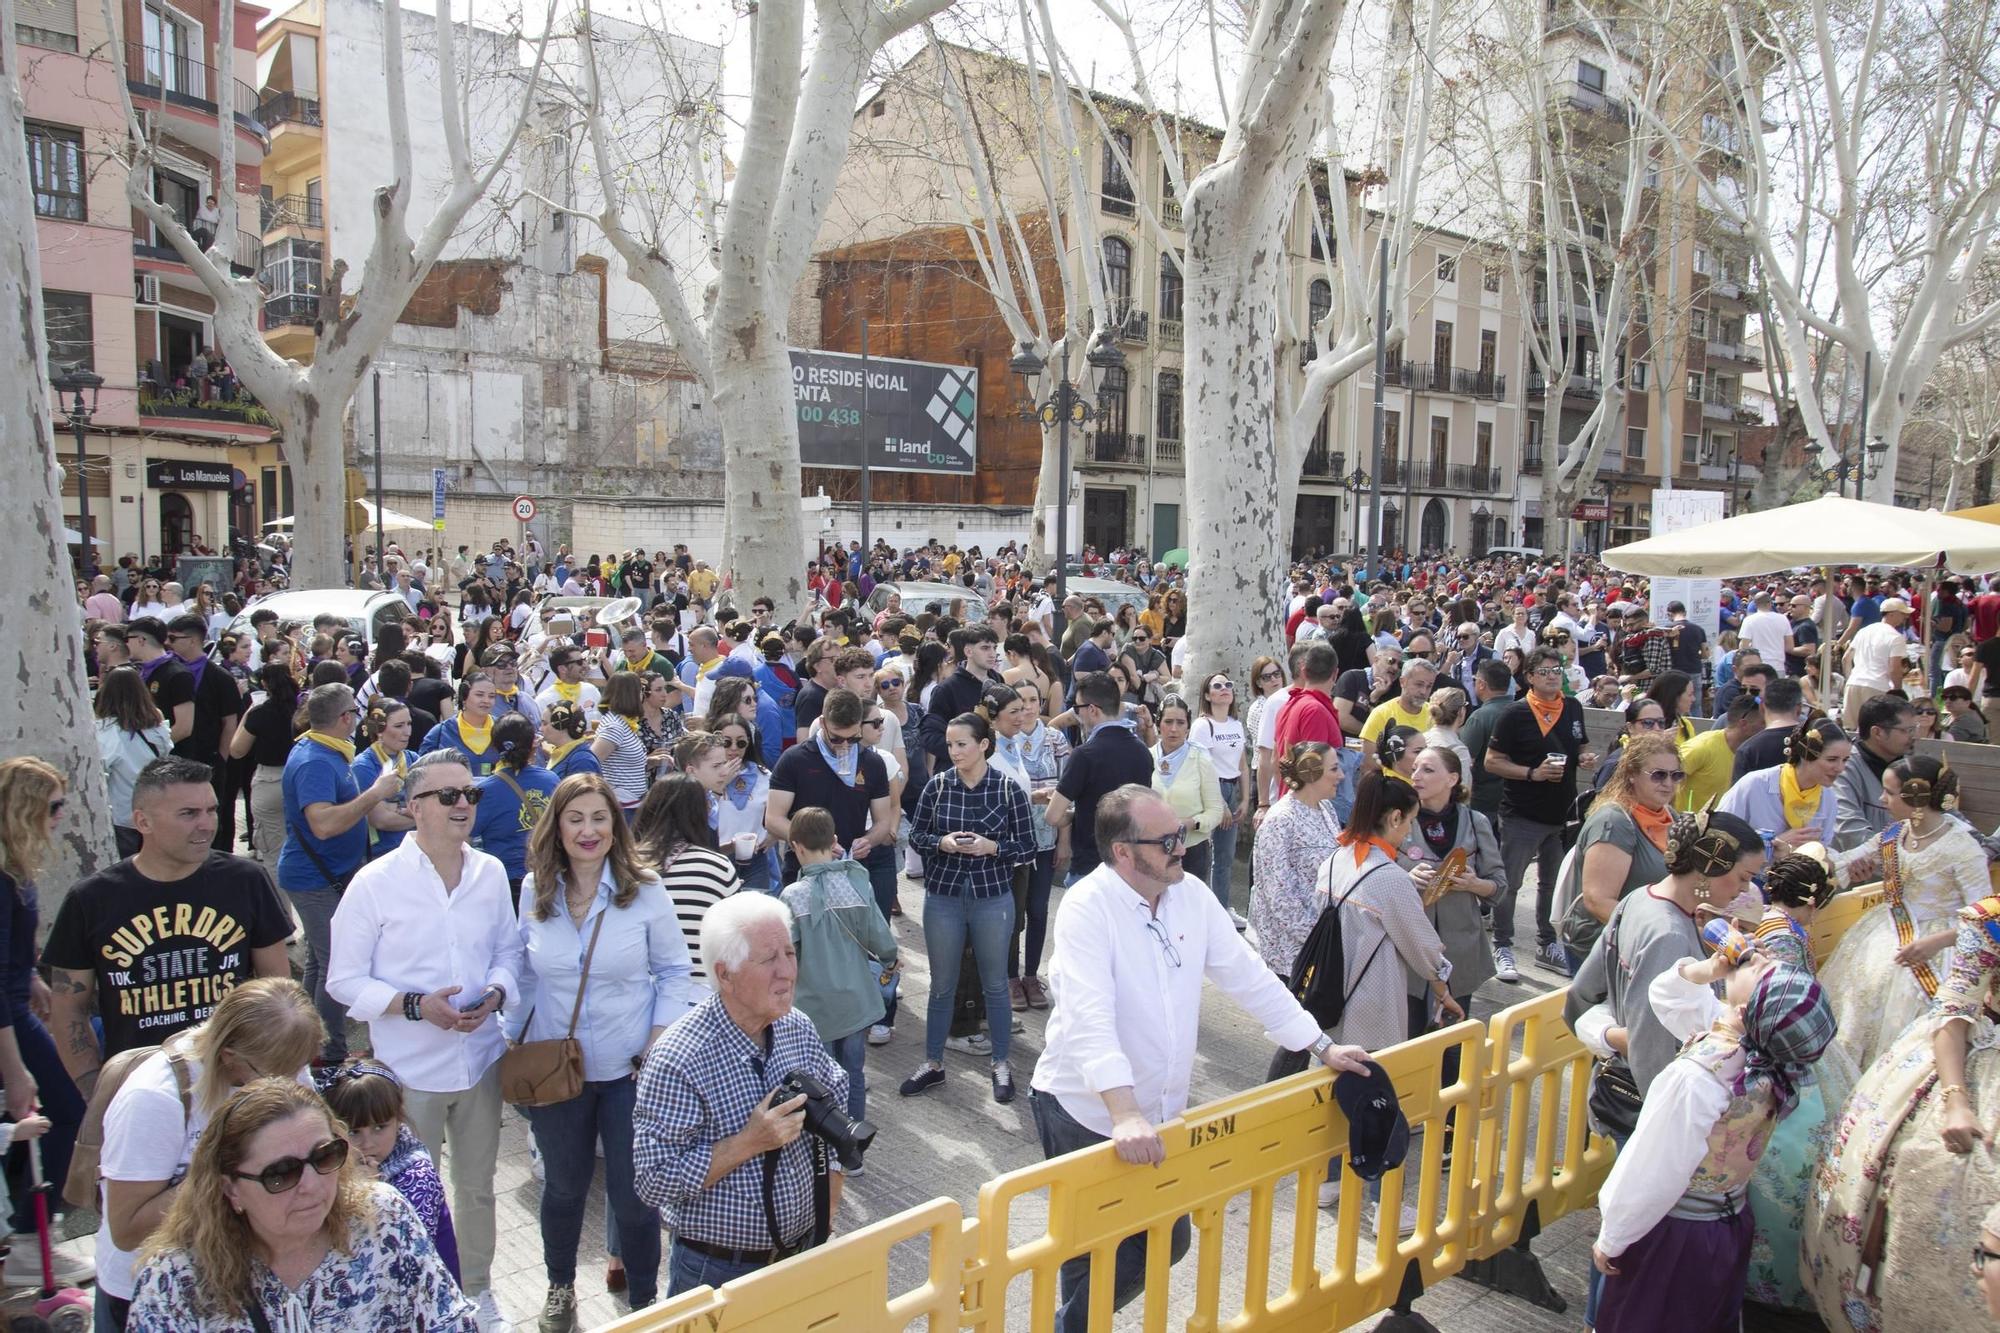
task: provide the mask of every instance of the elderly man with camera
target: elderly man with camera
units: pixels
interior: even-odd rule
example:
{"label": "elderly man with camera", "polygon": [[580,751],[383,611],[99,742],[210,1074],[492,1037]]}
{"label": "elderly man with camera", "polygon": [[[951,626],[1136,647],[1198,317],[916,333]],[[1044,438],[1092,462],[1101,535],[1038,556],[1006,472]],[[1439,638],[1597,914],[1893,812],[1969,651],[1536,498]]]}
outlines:
{"label": "elderly man with camera", "polygon": [[659,1209],[674,1238],[669,1264],[669,1297],[703,1285],[718,1286],[824,1241],[840,1197],[843,1166],[857,1165],[873,1129],[844,1115],[848,1076],[830,1058],[810,1020],[793,1008],[798,968],[789,912],[778,898],[745,892],[709,907],[701,926],[701,952],[714,984],[714,994],[674,1024],[649,1051],[640,1077],[634,1121],[634,1165],[638,1196]]}

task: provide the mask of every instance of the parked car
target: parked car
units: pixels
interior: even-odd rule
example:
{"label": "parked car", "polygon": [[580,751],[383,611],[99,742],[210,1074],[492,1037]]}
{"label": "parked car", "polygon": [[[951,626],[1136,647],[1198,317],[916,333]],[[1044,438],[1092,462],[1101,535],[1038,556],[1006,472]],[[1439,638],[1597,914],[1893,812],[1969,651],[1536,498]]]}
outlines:
{"label": "parked car", "polygon": [[1542,560],[1547,553],[1541,548],[1511,545],[1490,546],[1484,554],[1486,558],[1519,559],[1526,561]]}
{"label": "parked car", "polygon": [[912,616],[927,610],[934,604],[946,611],[954,600],[964,599],[969,608],[975,605],[984,608],[985,599],[976,588],[937,582],[910,581],[877,584],[865,602],[871,615],[885,609],[891,592],[900,595],[902,611]]}
{"label": "parked car", "polygon": [[341,617],[372,649],[378,626],[389,623],[398,623],[410,617],[409,603],[399,594],[387,590],[335,589],[293,589],[256,600],[230,623],[229,632],[244,633],[249,629],[251,612],[262,609],[274,610],[282,625],[302,624],[310,626],[319,615],[330,613]]}
{"label": "parked car", "polygon": [[1070,577],[1065,581],[1068,593],[1088,598],[1094,597],[1103,603],[1107,616],[1115,618],[1121,605],[1131,604],[1140,612],[1146,608],[1149,594],[1146,588],[1116,580],[1094,577]]}

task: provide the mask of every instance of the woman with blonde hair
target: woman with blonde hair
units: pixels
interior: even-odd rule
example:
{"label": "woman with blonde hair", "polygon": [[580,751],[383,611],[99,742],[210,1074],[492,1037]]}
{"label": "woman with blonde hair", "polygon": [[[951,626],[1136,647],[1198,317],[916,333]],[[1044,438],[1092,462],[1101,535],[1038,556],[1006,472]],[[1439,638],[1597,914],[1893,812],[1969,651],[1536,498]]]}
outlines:
{"label": "woman with blonde hair", "polygon": [[477,1330],[475,1308],[453,1282],[415,1210],[390,1184],[364,1180],[336,1117],[311,1087],[279,1077],[258,1078],[229,1103],[193,1154],[187,1176],[147,1248],[147,1263],[125,1328],[146,1333],[264,1333],[269,1330],[351,1333],[386,1329]]}
{"label": "woman with blonde hair", "polygon": [[574,1326],[577,1250],[599,1142],[603,1144],[607,1190],[633,1309],[643,1309],[656,1299],[660,1249],[659,1218],[635,1193],[632,1131],[637,1072],[653,1042],[688,1009],[691,962],[673,900],[642,861],[613,787],[600,773],[568,776],[557,786],[533,835],[517,908],[522,939],[521,998],[509,1006],[502,1026],[510,1042],[579,1039],[584,1063],[583,1092],[567,1101],[525,1110],[545,1167],[539,1217],[548,1283],[542,1328]]}
{"label": "woman with blonde hair", "polygon": [[259,978],[241,984],[224,996],[204,1023],[173,1036],[128,1071],[105,1111],[99,1167],[102,1206],[94,1253],[98,1271],[97,1328],[125,1329],[127,1304],[134,1299],[138,1252],[176,1203],[198,1141],[240,1087],[265,1077],[301,1080],[325,1040],[324,1026],[308,992],[288,978]]}
{"label": "woman with blonde hair", "polygon": [[1662,730],[1629,733],[1614,771],[1595,800],[1579,834],[1567,879],[1559,887],[1559,932],[1573,973],[1594,945],[1618,903],[1633,892],[1667,877],[1666,846],[1672,820],[1674,799],[1686,775],[1675,740]]}

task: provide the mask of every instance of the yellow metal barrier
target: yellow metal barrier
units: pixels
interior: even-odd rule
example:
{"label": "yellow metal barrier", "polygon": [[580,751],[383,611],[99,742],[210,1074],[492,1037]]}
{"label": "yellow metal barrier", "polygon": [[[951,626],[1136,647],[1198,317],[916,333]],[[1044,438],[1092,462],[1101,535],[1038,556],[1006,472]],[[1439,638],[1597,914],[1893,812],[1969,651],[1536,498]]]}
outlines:
{"label": "yellow metal barrier", "polygon": [[[1144,1232],[1150,1239],[1142,1310],[1146,1333],[1167,1329],[1172,1227],[1184,1215],[1192,1221],[1192,1304],[1182,1322],[1197,1333],[1290,1333],[1347,1327],[1463,1271],[1491,1284],[1490,1263],[1562,1216],[1592,1207],[1613,1160],[1613,1145],[1589,1132],[1586,1109],[1591,1058],[1562,1021],[1563,991],[1503,1009],[1485,1024],[1466,1022],[1375,1054],[1392,1079],[1413,1133],[1410,1159],[1382,1180],[1384,1222],[1371,1239],[1360,1234],[1364,1185],[1347,1170],[1330,1236],[1323,1239],[1315,1192],[1349,1137],[1327,1070],[1317,1069],[1210,1103],[1161,1128],[1169,1153],[1159,1169],[1128,1168],[1107,1144],[1007,1173],[980,1188],[976,1220],[942,1198],[837,1238],[830,1244],[717,1289],[702,1288],[605,1326],[609,1333],[756,1333],[890,1330],[924,1318],[933,1333],[959,1326],[985,1333],[1052,1327],[1061,1263],[1082,1256],[1092,1261],[1092,1327],[1109,1328],[1114,1256],[1120,1240]],[[1821,911],[1810,932],[1814,955],[1821,961],[1882,892],[1875,884],[1839,895]],[[890,1294],[890,1250],[920,1238],[929,1248],[927,1280],[913,1290]],[[1400,1238],[1392,1221],[1413,1169],[1418,1229]],[[1246,1254],[1224,1288],[1223,1252],[1232,1227],[1240,1228]],[[1443,1057],[1453,1047],[1460,1053],[1458,1081],[1440,1089]],[[1446,1115],[1456,1121],[1454,1164],[1441,1165]]]}

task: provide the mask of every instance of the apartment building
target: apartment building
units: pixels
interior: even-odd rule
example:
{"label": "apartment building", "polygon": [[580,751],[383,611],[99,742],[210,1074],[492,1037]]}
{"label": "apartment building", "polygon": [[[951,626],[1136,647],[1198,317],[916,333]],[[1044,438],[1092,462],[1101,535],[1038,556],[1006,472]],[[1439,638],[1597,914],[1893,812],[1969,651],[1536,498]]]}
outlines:
{"label": "apartment building", "polygon": [[[965,502],[1032,504],[1038,451],[1021,381],[1003,372],[1013,347],[961,230],[979,208],[956,129],[938,97],[940,57],[949,62],[967,92],[1000,194],[1022,217],[1046,212],[1035,172],[1036,134],[1026,69],[1016,62],[956,47],[914,55],[857,114],[852,147],[823,227],[810,312],[794,322],[795,337],[817,328],[822,346],[855,351],[858,320],[868,315],[876,351],[980,366],[982,443],[978,477],[963,490]],[[1187,531],[1186,452],[1227,445],[1188,437],[1183,386],[1185,280],[1174,257],[1182,239],[1180,207],[1157,141],[1138,106],[1105,93],[1071,91],[1084,195],[1063,189],[1057,226],[1026,227],[1048,319],[1059,326],[1063,303],[1054,264],[1066,265],[1082,292],[1086,260],[1098,266],[1125,367],[1106,373],[1094,421],[1072,440],[1073,490],[1083,540],[1101,551],[1136,543],[1161,552],[1184,544]],[[1381,521],[1385,542],[1462,550],[1506,543],[1519,531],[1520,500],[1512,488],[1523,432],[1518,308],[1503,259],[1465,237],[1428,230],[1418,245],[1406,307],[1407,344],[1390,359]],[[1357,550],[1366,493],[1348,489],[1371,464],[1373,368],[1337,388],[1313,435],[1295,505],[1295,550]],[[1330,194],[1321,164],[1315,205],[1302,200],[1286,231],[1290,299],[1283,386],[1294,398],[1315,348],[1310,330],[1332,305]],[[1221,131],[1182,118],[1168,129],[1190,181],[1219,151]],[[876,479],[876,497],[952,500],[922,477]],[[1363,241],[1372,251],[1380,218],[1364,210]],[[912,302],[908,293],[927,284],[935,296]],[[1359,184],[1343,179],[1348,204]]]}
{"label": "apartment building", "polygon": [[[124,0],[111,9],[116,31],[106,31],[103,8],[87,0],[21,0],[16,14],[51,380],[76,367],[102,378],[101,386],[82,395],[88,421],[80,459],[72,427],[75,394],[52,395],[64,476],[65,512],[72,532],[96,540],[95,555],[106,568],[122,554],[179,554],[203,545],[220,551],[247,520],[252,500],[248,477],[229,463],[232,444],[271,438],[269,416],[226,390],[224,376],[196,377],[197,353],[214,346],[213,304],[189,268],[126,200],[123,153],[127,130],[118,90],[121,79],[159,152],[149,191],[191,227],[206,196],[233,192],[240,219],[254,219],[267,138],[250,85],[259,8],[238,5],[232,33],[221,33],[216,0]],[[239,273],[255,272],[258,237],[247,231],[215,240]],[[224,134],[236,137],[236,180],[217,179]],[[227,87],[220,80],[218,51],[227,43],[239,74]]]}

